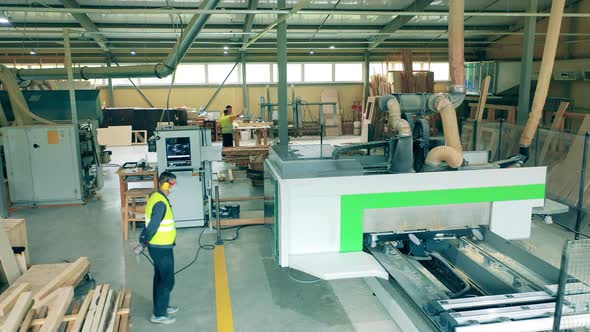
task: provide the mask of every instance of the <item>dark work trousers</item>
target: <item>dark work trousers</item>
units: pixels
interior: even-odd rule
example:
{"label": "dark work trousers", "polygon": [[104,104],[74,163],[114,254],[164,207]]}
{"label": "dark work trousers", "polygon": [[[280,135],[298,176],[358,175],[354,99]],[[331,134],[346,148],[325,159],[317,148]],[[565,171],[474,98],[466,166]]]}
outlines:
{"label": "dark work trousers", "polygon": [[223,141],[223,147],[233,147],[233,134],[230,133],[230,134],[223,133],[222,135]]}
{"label": "dark work trousers", "polygon": [[154,309],[153,314],[157,317],[167,316],[167,309],[169,305],[170,298],[170,294],[174,286],[174,261],[173,248],[162,248],[148,247],[149,254],[153,261],[154,265],[153,292],[153,301]]}

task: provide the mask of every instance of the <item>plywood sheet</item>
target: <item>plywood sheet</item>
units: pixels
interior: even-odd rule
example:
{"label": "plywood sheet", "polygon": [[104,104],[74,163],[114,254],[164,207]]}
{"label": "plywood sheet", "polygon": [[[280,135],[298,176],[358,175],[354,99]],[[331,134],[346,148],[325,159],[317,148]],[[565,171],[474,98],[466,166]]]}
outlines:
{"label": "plywood sheet", "polygon": [[133,143],[131,142],[132,136],[132,126],[112,126],[105,128],[98,128],[98,142],[100,145],[113,146],[129,146]]}

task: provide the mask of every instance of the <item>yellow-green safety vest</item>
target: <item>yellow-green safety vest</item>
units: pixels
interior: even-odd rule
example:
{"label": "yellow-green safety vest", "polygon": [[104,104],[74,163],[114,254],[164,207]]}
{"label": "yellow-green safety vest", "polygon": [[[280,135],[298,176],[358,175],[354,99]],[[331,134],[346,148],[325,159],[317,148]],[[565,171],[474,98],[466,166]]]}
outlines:
{"label": "yellow-green safety vest", "polygon": [[175,243],[176,235],[176,230],[174,218],[172,210],[168,200],[164,195],[159,192],[154,192],[149,198],[147,202],[145,214],[146,218],[146,228],[149,224],[152,210],[156,203],[161,202],[165,204],[166,208],[165,215],[156,233],[149,242],[150,244],[157,245],[171,245]]}

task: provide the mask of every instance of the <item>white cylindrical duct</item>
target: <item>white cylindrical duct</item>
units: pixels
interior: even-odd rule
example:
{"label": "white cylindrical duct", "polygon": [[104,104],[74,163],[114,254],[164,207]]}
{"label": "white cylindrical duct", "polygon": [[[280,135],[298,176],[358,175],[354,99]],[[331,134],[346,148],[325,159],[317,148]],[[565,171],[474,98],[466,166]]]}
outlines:
{"label": "white cylindrical duct", "polygon": [[528,119],[520,139],[520,146],[525,148],[531,145],[540,121],[547,96],[550,82],[552,75],[558,43],[562,20],[565,4],[565,0],[552,0],[551,14],[549,20],[541,65],[531,111]]}
{"label": "white cylindrical duct", "polygon": [[464,0],[450,0],[449,3],[448,29],[449,35],[449,59],[451,82],[451,92],[460,93],[465,93],[464,43]]}
{"label": "white cylindrical duct", "polygon": [[459,168],[463,163],[463,157],[462,153],[448,146],[438,146],[429,151],[425,163],[431,166],[436,167],[440,167],[444,161],[447,165],[452,168]]}
{"label": "white cylindrical duct", "polygon": [[462,154],[462,147],[460,139],[457,117],[455,108],[448,98],[442,96],[437,99],[436,104],[436,110],[440,113],[442,122],[445,141],[445,145],[450,147],[456,150]]}
{"label": "white cylindrical duct", "polygon": [[[198,14],[193,17],[185,29],[178,42],[163,61],[154,65],[142,65],[111,67],[92,67],[72,68],[74,79],[122,78],[139,77],[155,77],[162,78],[172,74],[182,59],[186,54],[193,44],[196,37],[203,28],[208,20],[211,14]],[[25,69],[17,70],[16,75],[19,80],[44,79],[50,80],[61,79],[67,79],[67,73],[65,68],[56,68],[54,69]],[[215,9],[221,0],[210,0],[203,3],[201,9],[205,9],[210,10]]]}
{"label": "white cylindrical duct", "polygon": [[10,69],[3,65],[0,65],[0,82],[2,82],[8,93],[13,113],[15,119],[14,124],[19,125],[25,125],[34,124],[36,121],[45,124],[54,124],[54,122],[44,119],[30,112],[28,105],[25,99],[14,75]]}
{"label": "white cylindrical duct", "polygon": [[412,134],[411,128],[409,124],[406,120],[401,118],[401,107],[396,97],[391,97],[387,102],[387,108],[389,116],[389,120],[390,126],[394,133],[396,133],[401,136],[411,136]]}

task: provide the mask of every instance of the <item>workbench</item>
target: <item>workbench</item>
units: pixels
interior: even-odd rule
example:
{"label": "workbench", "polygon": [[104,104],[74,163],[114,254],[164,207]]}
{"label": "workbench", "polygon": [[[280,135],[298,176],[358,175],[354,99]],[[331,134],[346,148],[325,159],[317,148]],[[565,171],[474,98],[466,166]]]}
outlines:
{"label": "workbench", "polygon": [[244,130],[251,130],[255,132],[256,138],[256,145],[261,145],[268,146],[268,132],[271,127],[269,123],[243,123],[234,127],[234,147],[240,147],[240,141],[241,137],[240,132]]}
{"label": "workbench", "polygon": [[122,208],[126,205],[125,198],[125,192],[129,190],[128,183],[147,182],[153,182],[153,189],[156,190],[158,189],[158,171],[156,165],[148,165],[144,168],[137,167],[131,168],[126,168],[122,165],[117,171],[117,175],[119,176],[120,192],[120,196],[121,206]]}

